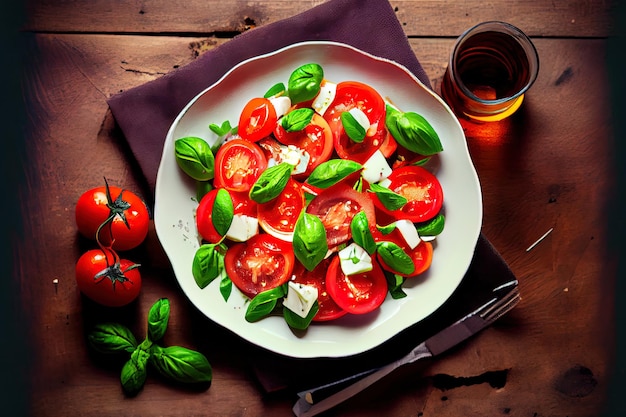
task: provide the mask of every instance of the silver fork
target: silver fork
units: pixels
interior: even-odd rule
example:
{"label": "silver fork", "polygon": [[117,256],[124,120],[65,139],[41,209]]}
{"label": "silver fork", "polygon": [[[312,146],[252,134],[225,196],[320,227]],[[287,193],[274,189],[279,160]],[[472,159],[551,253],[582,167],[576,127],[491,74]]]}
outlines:
{"label": "silver fork", "polygon": [[385,366],[356,374],[340,380],[298,393],[299,398],[293,408],[294,414],[298,417],[312,417],[337,405],[355,395],[401,366],[414,362],[423,358],[436,356],[447,350],[487,327],[515,307],[521,298],[518,286],[518,281],[514,280],[493,289],[493,298],[469,314],[418,345],[407,355]]}

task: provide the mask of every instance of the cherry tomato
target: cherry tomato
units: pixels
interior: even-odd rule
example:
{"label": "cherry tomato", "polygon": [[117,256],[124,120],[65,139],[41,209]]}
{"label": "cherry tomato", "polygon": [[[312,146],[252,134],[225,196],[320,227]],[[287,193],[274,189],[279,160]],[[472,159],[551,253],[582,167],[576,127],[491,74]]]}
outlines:
{"label": "cherry tomato", "polygon": [[[385,126],[386,107],[383,99],[378,92],[368,85],[358,82],[350,81],[338,83],[335,98],[324,115],[333,133],[335,151],[341,158],[348,159],[363,163],[381,146],[387,136],[387,130]],[[341,119],[341,114],[354,108],[358,108],[366,114],[371,125],[363,141],[358,143],[349,138],[344,129]]]}
{"label": "cherry tomato", "polygon": [[[202,238],[207,241],[213,243],[219,242],[222,238],[216,230],[213,224],[212,215],[215,199],[219,189],[215,188],[204,195],[199,204],[196,213],[196,225],[199,233]],[[256,217],[256,203],[248,198],[248,194],[228,191],[233,202],[234,214],[244,214],[252,217]]]}
{"label": "cherry tomato", "polygon": [[293,145],[305,151],[309,154],[310,158],[306,171],[301,175],[307,176],[320,164],[328,160],[333,152],[333,135],[327,122],[323,117],[316,113],[309,124],[303,130],[294,132],[288,132],[278,123],[274,133],[279,142],[285,145]]}
{"label": "cherry tomato", "polygon": [[369,224],[372,228],[376,223],[373,203],[368,193],[361,193],[342,183],[326,189],[312,199],[307,208],[307,212],[318,216],[322,221],[326,230],[327,238],[329,247],[333,247],[348,240],[351,236],[350,225],[355,214],[361,211],[365,212]]}
{"label": "cherry tomato", "polygon": [[429,220],[439,213],[442,207],[443,201],[443,191],[437,177],[422,167],[413,165],[398,168],[393,171],[388,178],[391,182],[389,189],[405,197],[408,201],[401,209],[391,211],[385,208],[378,198],[372,193],[374,202],[377,208],[391,215],[397,219],[406,219],[415,223]]}
{"label": "cherry tomato", "polygon": [[[82,194],[78,199],[75,210],[75,219],[80,234],[91,239],[96,239],[96,234],[99,228],[106,220],[110,218],[109,224],[102,228],[98,236],[99,241],[105,246],[112,246],[113,249],[122,251],[132,249],[140,245],[145,239],[148,232],[150,219],[147,207],[143,200],[132,192],[118,187],[106,185],[92,189]],[[107,188],[111,195],[107,196]]]}
{"label": "cherry tomato", "polygon": [[252,98],[244,107],[240,116],[238,127],[238,134],[244,139],[255,142],[271,134],[277,122],[277,117],[275,109],[271,102],[265,98]]}
{"label": "cherry tomato", "polygon": [[123,259],[119,260],[113,251],[106,249],[94,249],[86,252],[79,259],[75,267],[77,285],[80,291],[86,296],[99,304],[110,307],[120,307],[128,304],[137,298],[141,290],[142,284],[142,279],[136,264],[128,260]]}
{"label": "cherry tomato", "polygon": [[399,245],[407,254],[412,260],[415,267],[414,271],[409,274],[403,274],[396,271],[390,266],[386,264],[384,260],[377,254],[377,258],[382,268],[395,274],[401,275],[408,278],[417,276],[429,269],[432,263],[433,255],[433,246],[431,242],[421,241],[415,248],[411,249],[396,228],[394,231],[387,235],[383,235],[379,232],[377,233],[373,233],[375,241],[391,241]]}
{"label": "cherry tomato", "polygon": [[255,182],[263,171],[267,168],[267,161],[261,149],[257,144],[241,139],[234,139],[224,143],[219,149],[215,157],[215,165],[216,169],[214,183],[215,187],[220,188],[225,188],[230,191],[243,192],[247,192]]}
{"label": "cherry tomato", "polygon": [[318,293],[318,298],[319,310],[312,320],[318,322],[334,320],[347,314],[347,311],[338,306],[328,293],[326,286],[326,274],[332,258],[327,258],[320,263],[316,268],[311,271],[307,270],[300,262],[296,262],[293,271],[293,278],[294,282],[317,287]]}
{"label": "cherry tomato", "polygon": [[282,193],[274,199],[266,203],[258,204],[257,210],[259,225],[268,233],[283,240],[290,241],[292,240],[294,228],[299,216],[305,205],[304,193],[300,184],[295,180],[290,178]]}
{"label": "cherry tomato", "polygon": [[367,272],[346,276],[341,269],[339,256],[334,256],[330,264],[326,277],[326,285],[328,293],[338,306],[350,313],[355,314],[363,314],[371,312],[377,308],[382,304],[386,297],[388,289],[386,279],[379,265],[373,261],[373,269]]}
{"label": "cherry tomato", "polygon": [[236,243],[228,249],[224,260],[226,273],[238,289],[251,298],[260,292],[274,288],[283,284],[288,281],[292,274],[295,258],[290,244],[268,234],[257,234],[244,243]]}

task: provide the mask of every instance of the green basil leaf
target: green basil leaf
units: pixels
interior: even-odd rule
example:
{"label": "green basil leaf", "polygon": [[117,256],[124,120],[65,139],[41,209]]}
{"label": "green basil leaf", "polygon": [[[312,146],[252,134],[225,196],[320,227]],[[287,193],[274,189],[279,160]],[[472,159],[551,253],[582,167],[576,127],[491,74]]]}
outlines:
{"label": "green basil leaf", "polygon": [[251,301],[246,311],[245,316],[246,321],[251,322],[255,322],[270,315],[275,308],[279,299],[285,296],[286,292],[284,286],[280,286],[257,294]]}
{"label": "green basil leaf", "polygon": [[319,304],[317,300],[316,300],[310,310],[306,317],[304,318],[287,308],[283,308],[283,316],[285,320],[290,327],[294,329],[300,330],[304,330],[308,327],[319,310]]}
{"label": "green basil leaf", "polygon": [[388,286],[389,293],[393,299],[399,299],[404,298],[408,295],[403,290],[402,286],[405,280],[405,277],[393,273],[389,271],[383,269]]}
{"label": "green basil leaf", "polygon": [[219,288],[222,296],[225,301],[229,301],[228,300],[232,292],[233,283],[231,279],[226,275],[225,275],[220,282],[220,286]]}
{"label": "green basil leaf", "polygon": [[229,193],[226,189],[220,188],[217,192],[212,210],[212,220],[214,228],[220,236],[225,236],[232,223],[234,215],[234,207],[232,199]]}
{"label": "green basil leaf", "polygon": [[163,338],[168,324],[170,312],[170,301],[166,298],[161,298],[154,303],[148,313],[148,338],[152,341],[157,341]]}
{"label": "green basil leaf", "polygon": [[233,128],[228,120],[226,120],[220,125],[215,124],[211,124],[209,125],[209,129],[217,135],[221,137],[229,134],[232,133]]}
{"label": "green basil leaf", "polygon": [[163,348],[155,345],[150,358],[151,362],[158,371],[164,376],[179,382],[186,383],[195,383],[210,382],[212,379],[212,368],[206,357],[201,353],[184,347],[176,346],[171,346]]}
{"label": "green basil leaf", "polygon": [[357,143],[362,143],[366,135],[366,131],[356,120],[353,115],[349,112],[344,112],[340,115],[343,127],[346,133],[351,140]]}
{"label": "green basil leaf", "polygon": [[208,143],[202,139],[197,137],[187,137],[176,140],[174,144],[175,156],[178,166],[188,175],[192,178],[198,181],[207,181],[214,178],[214,156]]}
{"label": "green basil leaf", "polygon": [[415,270],[415,266],[410,256],[398,245],[389,241],[385,241],[377,243],[377,253],[387,265],[399,274],[411,274]]}
{"label": "green basil leaf", "polygon": [[378,225],[376,225],[377,229],[384,235],[387,235],[391,233],[396,227],[395,222],[384,226]]}
{"label": "green basil leaf", "polygon": [[408,201],[403,195],[398,194],[387,188],[375,183],[370,184],[370,191],[374,192],[382,204],[389,210],[398,210],[402,208]]}
{"label": "green basil leaf", "polygon": [[264,98],[270,98],[276,96],[282,95],[286,92],[286,88],[284,84],[282,83],[278,83],[269,88],[270,89],[264,94]]}
{"label": "green basil leaf", "polygon": [[284,162],[266,169],[259,177],[250,190],[249,195],[252,200],[258,203],[266,203],[279,196],[282,192],[291,176],[294,166],[288,163]]}
{"label": "green basil leaf", "polygon": [[400,145],[409,150],[422,155],[432,155],[442,151],[443,147],[436,132],[430,123],[422,116],[413,112],[408,112],[404,113],[396,109],[391,106],[387,105],[386,120],[386,126],[394,138]]}
{"label": "green basil leaf", "polygon": [[121,371],[120,378],[122,387],[125,393],[129,395],[135,395],[141,390],[145,383],[147,376],[147,365],[150,355],[148,352],[137,348],[132,354],[130,359],[126,362]]}
{"label": "green basil leaf", "polygon": [[371,256],[376,250],[376,243],[369,227],[369,223],[366,215],[364,211],[359,211],[353,218],[350,225],[352,237],[355,243],[367,251]]}
{"label": "green basil leaf", "polygon": [[95,351],[107,354],[124,352],[131,353],[137,348],[137,342],[133,334],[126,326],[115,323],[104,323],[96,325],[88,335],[87,340],[89,344]]}
{"label": "green basil leaf", "polygon": [[314,63],[309,63],[301,66],[292,72],[288,81],[288,93],[293,105],[294,104],[313,99],[320,92],[320,87],[324,74],[322,67],[318,64]]}
{"label": "green basil leaf", "polygon": [[281,126],[288,132],[293,132],[300,131],[310,124],[315,111],[310,108],[298,108],[287,113],[281,120]]}
{"label": "green basil leaf", "polygon": [[330,159],[317,166],[311,173],[306,182],[311,185],[320,188],[328,188],[344,179],[353,173],[362,169],[363,165],[354,161],[343,159]]}
{"label": "green basil leaf", "polygon": [[325,228],[321,220],[315,215],[304,212],[302,212],[295,225],[292,243],[293,250],[296,257],[303,265],[309,271],[313,270],[324,258],[328,251],[328,246]]}
{"label": "green basil leaf", "polygon": [[207,286],[216,278],[221,274],[224,269],[224,250],[219,244],[203,244],[195,253],[192,264],[192,274],[197,284],[201,289]]}
{"label": "green basil leaf", "polygon": [[426,223],[418,225],[416,228],[420,236],[436,236],[440,234],[444,230],[445,222],[445,218],[443,214],[438,214],[438,215]]}
{"label": "green basil leaf", "polygon": [[196,199],[199,203],[200,202],[202,198],[206,194],[213,189],[211,182],[205,181],[196,181]]}

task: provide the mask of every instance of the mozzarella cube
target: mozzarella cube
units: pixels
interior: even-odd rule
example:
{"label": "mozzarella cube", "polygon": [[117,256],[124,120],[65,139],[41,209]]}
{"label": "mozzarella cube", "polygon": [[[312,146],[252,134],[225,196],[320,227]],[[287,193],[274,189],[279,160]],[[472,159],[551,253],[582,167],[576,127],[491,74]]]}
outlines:
{"label": "mozzarella cube", "polygon": [[289,163],[295,167],[293,171],[292,170],[292,175],[303,173],[305,172],[308,166],[310,159],[310,155],[304,150],[299,148],[294,145],[290,145],[286,146],[281,146],[280,149],[279,161]]}
{"label": "mozzarella cube", "polygon": [[291,99],[287,96],[278,96],[269,98],[269,100],[273,106],[275,110],[277,118],[281,117],[287,113],[291,107]]}
{"label": "mozzarella cube", "polygon": [[389,165],[384,155],[380,150],[376,150],[372,156],[363,164],[363,169],[361,173],[363,179],[370,183],[377,183],[387,178],[392,173],[392,169]]}
{"label": "mozzarella cube", "polygon": [[323,115],[335,98],[337,84],[327,81],[323,81],[320,87],[320,91],[314,99],[311,106],[318,114]]}
{"label": "mozzarella cube", "polygon": [[372,260],[370,256],[365,249],[353,242],[343,249],[339,251],[338,255],[340,259],[340,265],[343,273],[347,276],[370,271],[373,269]]}
{"label": "mozzarella cube", "polygon": [[290,281],[288,284],[288,292],[286,297],[283,301],[283,306],[290,310],[301,317],[306,318],[318,297],[318,291],[316,287],[297,283]]}
{"label": "mozzarella cube", "polygon": [[419,245],[421,239],[414,224],[408,220],[404,219],[402,220],[398,220],[395,222],[395,226],[403,237],[410,249],[413,249]]}
{"label": "mozzarella cube", "polygon": [[241,242],[245,241],[249,239],[254,235],[258,234],[258,218],[240,214],[234,214],[232,222],[226,234],[226,237],[234,241]]}

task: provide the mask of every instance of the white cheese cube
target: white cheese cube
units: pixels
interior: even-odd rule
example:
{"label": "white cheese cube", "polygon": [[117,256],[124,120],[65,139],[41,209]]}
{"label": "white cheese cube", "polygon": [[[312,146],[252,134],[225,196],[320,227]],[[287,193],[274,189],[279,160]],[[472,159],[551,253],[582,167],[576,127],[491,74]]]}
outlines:
{"label": "white cheese cube", "polygon": [[377,183],[383,180],[388,178],[392,171],[392,169],[389,165],[384,155],[380,150],[376,150],[372,156],[363,164],[363,169],[361,173],[363,179],[370,183]]}
{"label": "white cheese cube", "polygon": [[310,159],[310,155],[305,151],[299,148],[294,145],[289,145],[287,146],[281,146],[280,149],[281,149],[279,157],[280,161],[288,163],[295,167],[293,171],[292,170],[292,175],[303,173],[305,172],[308,166]]}
{"label": "white cheese cube", "polygon": [[402,220],[398,220],[395,222],[395,226],[403,237],[410,249],[413,249],[419,245],[421,239],[413,223],[408,220],[404,219]]}
{"label": "white cheese cube", "polygon": [[337,84],[327,81],[323,81],[320,87],[320,91],[314,99],[311,106],[318,114],[323,115],[335,98]]}
{"label": "white cheese cube", "polygon": [[247,240],[258,233],[258,218],[240,214],[235,214],[232,221],[231,225],[226,234],[227,238],[238,242],[242,242]]}
{"label": "white cheese cube", "polygon": [[371,271],[373,269],[372,260],[369,254],[360,246],[353,242],[338,253],[340,260],[340,266],[345,276]]}
{"label": "white cheese cube", "polygon": [[283,302],[283,306],[290,310],[301,317],[306,318],[318,297],[318,291],[316,287],[297,283],[290,281],[288,284],[288,292],[286,297]]}
{"label": "white cheese cube", "polygon": [[291,107],[291,99],[287,96],[278,96],[269,98],[269,100],[273,106],[276,112],[277,118],[281,117],[287,113]]}

